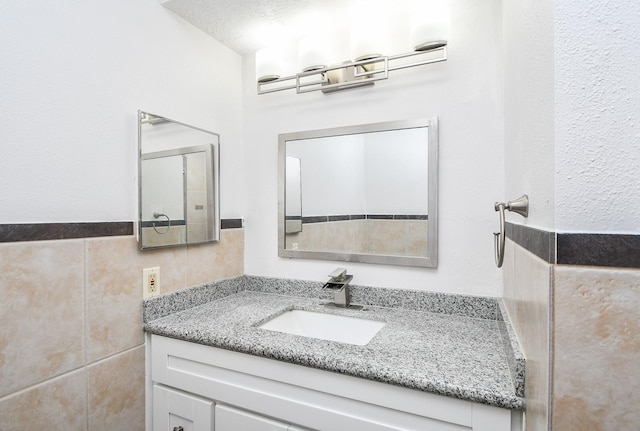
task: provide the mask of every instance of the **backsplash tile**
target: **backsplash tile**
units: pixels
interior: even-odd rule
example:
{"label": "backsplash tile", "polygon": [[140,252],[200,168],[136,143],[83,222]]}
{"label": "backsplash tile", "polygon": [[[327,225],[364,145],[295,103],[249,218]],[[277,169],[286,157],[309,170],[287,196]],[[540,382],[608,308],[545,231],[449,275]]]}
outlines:
{"label": "backsplash tile", "polygon": [[[497,316],[497,303],[495,298],[476,296],[438,293],[425,291],[383,288],[368,286],[350,285],[351,303],[376,306],[403,308],[419,311],[452,314],[495,320]],[[332,292],[321,289],[325,282],[253,276],[246,276],[241,286],[246,290],[293,296],[328,299],[332,299]]]}
{"label": "backsplash tile", "polygon": [[146,322],[154,320],[176,312],[195,307],[224,297],[238,292],[246,276],[241,276],[205,284],[159,296],[146,299],[143,303],[143,321]]}
{"label": "backsplash tile", "polygon": [[88,376],[88,400],[89,430],[93,431],[134,430],[145,430],[145,349],[142,345],[132,350],[124,352],[89,366],[87,370]]}
{"label": "backsplash tile", "polygon": [[507,238],[504,266],[504,303],[526,359],[525,365],[526,369],[525,393],[527,409],[527,431],[540,431],[547,430],[550,411],[549,407],[550,339],[550,287],[552,272],[552,265]]}
{"label": "backsplash tile", "polygon": [[243,271],[243,229],[222,230],[220,242],[203,244],[188,256],[190,246],[139,251],[134,235],[99,237],[100,229],[87,233],[86,238],[61,240],[44,237],[48,241],[32,241],[33,237],[25,237],[0,244],[0,367],[0,429],[72,429],[76,430],[115,429],[144,429],[144,341],[142,329],[142,268],[161,266],[161,292],[179,292],[190,286],[188,272],[200,264],[207,267],[198,277],[210,277],[208,281],[241,275]]}
{"label": "backsplash tile", "polygon": [[87,430],[86,373],[85,369],[80,369],[4,398],[0,398],[0,429],[7,431],[56,430]]}
{"label": "backsplash tile", "polygon": [[554,335],[553,408],[553,430],[577,429],[595,431],[622,430],[640,430],[640,374],[638,370],[640,347],[640,270],[611,269],[568,266],[557,266],[555,270],[554,305]]}
{"label": "backsplash tile", "polygon": [[221,231],[221,240],[215,243],[211,243],[191,245],[187,246],[186,286],[193,286],[242,274],[244,269],[244,231],[241,229],[226,229]]}
{"label": "backsplash tile", "polygon": [[142,328],[142,313],[140,305],[142,298],[141,276],[142,272],[141,256],[132,237],[114,237],[86,240],[87,332],[88,348],[87,355],[90,362],[98,360],[117,352],[142,344],[145,340]]}
{"label": "backsplash tile", "polygon": [[0,244],[0,397],[77,368],[83,364],[85,359],[84,324],[84,289],[83,240]]}

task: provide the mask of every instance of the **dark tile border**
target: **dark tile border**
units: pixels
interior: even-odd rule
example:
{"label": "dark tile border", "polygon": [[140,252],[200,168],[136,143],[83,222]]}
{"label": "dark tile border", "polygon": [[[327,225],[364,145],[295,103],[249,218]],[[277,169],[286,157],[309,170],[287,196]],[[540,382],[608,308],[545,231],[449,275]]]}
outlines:
{"label": "dark tile border", "polygon": [[225,229],[242,228],[243,226],[243,219],[221,219],[221,229]]}
{"label": "dark tile border", "polygon": [[343,215],[332,215],[310,216],[305,216],[301,217],[297,216],[287,216],[286,220],[297,220],[302,219],[303,224],[317,223],[341,221],[358,220],[370,219],[371,220],[428,220],[428,215],[383,214],[345,214]]}
{"label": "dark tile border", "polygon": [[52,240],[82,238],[109,236],[114,236],[133,235],[133,222],[97,222],[75,223],[49,223],[27,224],[4,224],[0,225],[0,242],[12,242],[31,241]]}
{"label": "dark tile border", "polygon": [[351,220],[351,217],[348,215],[332,215],[328,216],[328,222],[339,221],[347,221]]}
{"label": "dark tile border", "polygon": [[[55,240],[86,238],[117,236],[130,236],[134,234],[134,222],[130,221],[124,222],[99,222],[65,223],[0,224],[0,243]],[[242,219],[221,219],[221,229],[242,228]]]}
{"label": "dark tile border", "polygon": [[640,268],[640,235],[622,234],[561,233],[557,233],[533,228],[527,226],[510,223],[506,223],[506,236],[516,243],[549,263],[568,265],[593,266],[627,268]]}
{"label": "dark tile border", "polygon": [[149,228],[154,226],[159,227],[182,226],[186,224],[186,220],[172,220],[168,221],[165,219],[161,219],[163,220],[153,221],[143,221],[141,224],[143,228]]}
{"label": "dark tile border", "polygon": [[366,217],[367,219],[374,220],[392,220],[394,219],[394,215],[378,214],[367,214]]}
{"label": "dark tile border", "polygon": [[640,268],[640,235],[614,234],[604,234],[558,233],[557,238],[557,264],[631,268]]}
{"label": "dark tile border", "polygon": [[329,217],[325,216],[303,216],[302,219],[302,224],[320,223],[327,222]]}
{"label": "dark tile border", "polygon": [[555,234],[556,233],[537,229],[522,225],[514,224],[506,222],[506,236],[516,243],[549,263],[554,263],[556,257]]}

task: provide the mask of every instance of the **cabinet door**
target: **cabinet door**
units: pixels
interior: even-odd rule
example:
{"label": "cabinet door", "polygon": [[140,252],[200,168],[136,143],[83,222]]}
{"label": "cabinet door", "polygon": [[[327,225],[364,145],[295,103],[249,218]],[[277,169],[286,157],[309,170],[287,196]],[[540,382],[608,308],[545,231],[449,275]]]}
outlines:
{"label": "cabinet door", "polygon": [[153,392],[153,431],[213,431],[213,413],[214,405],[213,401],[201,398],[187,393],[156,385],[154,385]]}
{"label": "cabinet door", "polygon": [[215,431],[289,431],[289,426],[287,424],[266,418],[262,416],[223,405],[215,405]]}

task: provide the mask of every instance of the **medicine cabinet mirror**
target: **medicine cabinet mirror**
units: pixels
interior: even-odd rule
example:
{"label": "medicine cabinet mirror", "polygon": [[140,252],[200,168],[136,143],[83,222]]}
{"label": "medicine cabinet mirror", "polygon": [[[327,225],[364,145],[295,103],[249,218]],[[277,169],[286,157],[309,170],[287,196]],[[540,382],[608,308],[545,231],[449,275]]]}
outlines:
{"label": "medicine cabinet mirror", "polygon": [[215,241],[219,240],[220,223],[219,208],[219,135],[163,117],[145,112],[139,111],[139,209],[138,232],[140,249],[145,249],[174,246]]}
{"label": "medicine cabinet mirror", "polygon": [[389,122],[283,134],[279,135],[279,256],[286,257],[428,267],[437,267],[437,192],[438,170],[438,120],[434,118]]}

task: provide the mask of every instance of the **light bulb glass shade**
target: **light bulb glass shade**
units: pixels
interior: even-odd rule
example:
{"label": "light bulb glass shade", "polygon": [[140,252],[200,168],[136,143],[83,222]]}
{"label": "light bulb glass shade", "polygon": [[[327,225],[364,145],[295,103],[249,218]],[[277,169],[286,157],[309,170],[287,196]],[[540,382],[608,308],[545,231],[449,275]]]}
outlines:
{"label": "light bulb glass shade", "polygon": [[353,61],[357,61],[362,60],[379,57],[383,55],[387,55],[387,39],[388,35],[384,23],[379,20],[361,20],[352,27],[350,33],[350,56]]}
{"label": "light bulb glass shade", "polygon": [[442,46],[448,44],[450,29],[450,13],[448,5],[446,1],[442,0],[428,2],[422,1],[414,1],[412,11],[410,27],[410,32],[411,46],[417,51]]}
{"label": "light bulb glass shade", "polygon": [[325,37],[312,36],[301,39],[298,45],[298,62],[299,70],[306,71],[321,69],[330,65],[330,55],[329,47],[330,45]]}
{"label": "light bulb glass shade", "polygon": [[267,47],[256,52],[255,60],[256,62],[256,79],[260,82],[268,82],[280,78],[283,74],[283,68],[284,56],[282,50],[275,47]]}

